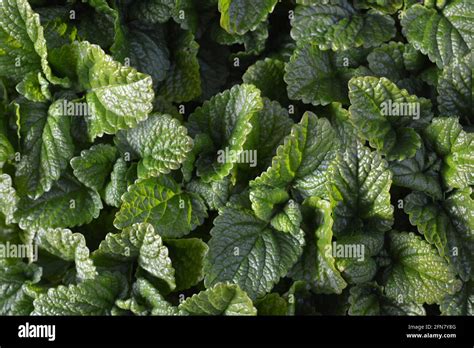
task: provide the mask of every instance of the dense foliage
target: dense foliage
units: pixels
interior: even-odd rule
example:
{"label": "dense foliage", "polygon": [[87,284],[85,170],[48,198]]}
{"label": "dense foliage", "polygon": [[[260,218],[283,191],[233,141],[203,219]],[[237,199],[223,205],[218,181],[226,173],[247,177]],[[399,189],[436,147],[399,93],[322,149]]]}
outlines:
{"label": "dense foliage", "polygon": [[[0,252],[0,313],[4,315],[296,315],[308,314],[365,315],[473,315],[474,301],[474,135],[472,64],[474,28],[474,1],[468,0],[103,0],[0,0]],[[33,252],[24,258],[11,253],[22,246]]]}

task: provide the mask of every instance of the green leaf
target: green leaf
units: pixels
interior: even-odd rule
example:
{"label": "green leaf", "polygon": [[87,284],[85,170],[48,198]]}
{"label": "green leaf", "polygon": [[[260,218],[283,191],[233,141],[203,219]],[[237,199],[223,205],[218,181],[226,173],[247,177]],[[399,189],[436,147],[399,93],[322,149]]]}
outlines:
{"label": "green leaf", "polygon": [[474,134],[465,132],[456,117],[440,117],[433,119],[432,123],[425,131],[425,135],[428,140],[436,152],[443,160],[441,171],[445,184],[451,188],[463,188],[474,184]]}
{"label": "green leaf", "polygon": [[172,263],[175,270],[176,286],[175,291],[180,291],[188,289],[198,284],[204,277],[204,273],[203,269],[204,265],[204,259],[208,251],[208,247],[202,240],[195,238],[191,238],[187,239],[168,239],[165,244],[167,246]]}
{"label": "green leaf", "polygon": [[281,277],[285,276],[301,254],[304,243],[304,238],[302,230],[297,234],[282,233],[274,230],[264,222],[255,217],[250,210],[231,206],[226,206],[214,221],[214,226],[211,231],[212,238],[209,242],[209,251],[205,266],[205,286],[212,286],[220,282],[230,281],[238,285],[254,299],[270,291],[274,285]]}
{"label": "green leaf", "polygon": [[393,14],[397,12],[402,6],[404,2],[403,0],[355,0],[354,3],[355,8],[362,9],[367,9],[372,8],[388,14]]}
{"label": "green leaf", "polygon": [[[0,117],[0,170],[2,169],[4,165],[12,159],[14,155],[14,149],[7,136],[6,128],[4,125],[5,122]],[[0,113],[2,109],[0,105]]]}
{"label": "green leaf", "polygon": [[113,164],[116,158],[117,154],[115,147],[107,144],[99,144],[93,146],[87,150],[83,150],[80,155],[71,159],[70,164],[74,171],[74,174],[78,180],[86,186],[97,191],[101,190],[104,186],[112,170]]}
{"label": "green leaf", "polygon": [[179,238],[189,233],[202,223],[204,218],[207,217],[206,208],[201,198],[196,194],[184,191],[181,188],[172,178],[165,176],[159,176],[161,177],[142,180],[137,182],[128,188],[128,192],[122,196],[122,205],[120,210],[117,214],[114,223],[117,228],[121,229],[140,222],[145,222],[149,223],[155,227],[157,233],[165,238]]}
{"label": "green leaf", "polygon": [[404,35],[412,45],[423,53],[428,55],[429,59],[441,68],[451,63],[451,61],[457,57],[461,57],[468,53],[473,48],[472,43],[472,38],[474,34],[474,29],[471,24],[474,18],[474,4],[469,0],[453,0],[441,11],[418,4],[410,7],[404,14],[401,20],[402,30]]}
{"label": "green leaf", "polygon": [[0,211],[3,215],[5,219],[6,224],[10,224],[15,221],[14,213],[16,212],[17,207],[19,200],[15,189],[12,185],[12,181],[11,177],[7,174],[0,174]]}
{"label": "green leaf", "polygon": [[305,280],[312,288],[315,293],[330,294],[334,293],[341,294],[343,290],[347,285],[335,266],[335,260],[333,256],[332,241],[332,229],[333,221],[331,215],[331,208],[330,203],[316,197],[312,197],[305,200],[303,204],[303,214],[310,218],[309,231],[306,239],[307,243],[304,248],[302,257],[294,267],[291,272],[291,277],[296,280]]}
{"label": "green leaf", "polygon": [[341,143],[343,149],[351,146],[358,141],[358,134],[356,129],[350,121],[350,113],[345,109],[344,109],[340,103],[332,103],[327,107],[325,116],[330,122],[332,127],[335,131],[337,140],[338,138]]}
{"label": "green leaf", "polygon": [[404,210],[409,215],[411,223],[418,227],[419,232],[423,234],[428,242],[436,246],[440,255],[448,257],[456,271],[464,281],[469,280],[473,271],[474,259],[474,217],[471,215],[474,210],[474,200],[470,198],[471,190],[466,188],[464,191],[457,191],[444,201],[435,202],[430,199],[422,193],[412,193],[405,198],[405,203]]}
{"label": "green leaf", "polygon": [[139,178],[147,178],[157,176],[161,174],[167,174],[172,170],[178,169],[187,156],[187,153],[191,151],[193,146],[193,141],[187,134],[187,129],[181,125],[179,121],[168,115],[151,115],[146,121],[139,123],[137,127],[126,131],[122,131],[117,134],[118,140],[126,143],[142,158],[138,165],[138,174]]}
{"label": "green leaf", "polygon": [[253,86],[244,84],[235,86],[231,89],[217,95],[204,103],[202,107],[199,107],[190,115],[188,127],[190,134],[194,137],[202,135],[207,137],[212,143],[212,149],[201,153],[196,163],[197,170],[197,174],[206,182],[217,180],[221,180],[229,174],[243,151],[243,146],[252,127],[250,122],[253,116],[263,108],[263,104],[260,95],[260,91]]}
{"label": "green leaf", "polygon": [[26,74],[22,81],[16,86],[16,90],[27,99],[34,102],[44,102],[51,99],[51,94],[49,90],[49,83],[43,76],[41,72],[31,72]]}
{"label": "green leaf", "polygon": [[228,33],[242,35],[249,31],[255,30],[259,24],[265,20],[269,14],[273,12],[278,0],[261,0],[256,2],[252,0],[219,0],[218,4],[218,8],[221,15],[220,24]]}
{"label": "green leaf", "polygon": [[99,267],[104,263],[107,264],[107,260],[111,260],[120,263],[138,260],[138,265],[156,278],[163,280],[172,291],[176,287],[175,276],[175,271],[170,260],[167,247],[163,245],[162,239],[159,234],[155,232],[154,227],[146,222],[141,224],[135,224],[126,228],[121,233],[108,233],[105,238],[101,243],[98,249],[94,252],[93,257]]}
{"label": "green leaf", "polygon": [[255,305],[259,316],[283,316],[287,315],[288,309],[288,304],[286,300],[277,293],[271,293],[256,301]]}
{"label": "green leaf", "polygon": [[94,279],[86,280],[76,285],[65,286],[61,285],[56,288],[50,288],[47,293],[39,295],[34,301],[34,308],[33,315],[77,316],[99,315],[109,315],[116,300],[124,297],[128,290],[128,286],[125,278],[119,274],[106,273],[98,276]]}
{"label": "green leaf", "polygon": [[474,316],[474,282],[471,281],[464,284],[461,290],[455,294],[451,295],[447,295],[443,300],[440,305],[440,310],[443,315],[460,316]]}
{"label": "green leaf", "polygon": [[114,165],[113,169],[110,175],[110,182],[105,186],[104,200],[107,204],[118,208],[121,204],[121,198],[123,194],[127,192],[127,187],[133,184],[136,178],[136,167],[132,165],[129,167],[126,161],[119,157]]}
{"label": "green leaf", "polygon": [[260,60],[248,68],[242,77],[243,82],[247,84],[254,84],[261,92],[262,96],[270,99],[271,100],[277,100],[283,104],[287,104],[288,100],[285,81],[284,80],[285,65],[283,61],[271,58],[265,58],[264,60]]}
{"label": "green leaf", "polygon": [[413,158],[407,159],[400,161],[393,161],[389,163],[389,167],[393,175],[393,185],[398,186],[405,187],[415,191],[423,192],[437,199],[442,199],[442,191],[439,171],[441,167],[441,162],[437,157],[435,153],[429,151],[422,145]]}
{"label": "green leaf", "polygon": [[39,15],[32,10],[27,0],[12,0],[0,2],[0,76],[7,77],[17,83],[21,81],[25,75],[32,72],[36,73],[42,71],[50,82],[68,87],[69,82],[65,79],[60,79],[52,75],[51,69],[48,64],[46,43]]}
{"label": "green leaf", "polygon": [[162,96],[167,100],[178,103],[190,101],[200,96],[202,91],[201,86],[200,68],[197,56],[199,49],[199,45],[190,31],[180,31],[179,33],[171,34],[172,39],[171,44],[171,55],[170,59],[172,63],[165,79],[161,84],[158,90],[158,94]]}
{"label": "green leaf", "polygon": [[62,111],[63,101],[59,99],[48,108],[46,104],[33,103],[27,102],[20,104],[22,143],[22,154],[21,159],[17,166],[16,173],[15,182],[18,186],[18,191],[23,195],[27,194],[31,199],[37,199],[46,192],[50,191],[53,185],[59,178],[68,165],[70,158],[73,156],[74,148],[70,131],[70,118],[63,115]]}
{"label": "green leaf", "polygon": [[2,259],[0,261],[0,315],[29,315],[33,309],[33,299],[27,294],[26,287],[30,284],[34,284],[40,281],[41,275],[41,268],[34,264],[29,264],[17,259]]}
{"label": "green leaf", "polygon": [[429,303],[427,304],[440,303],[446,295],[457,293],[461,286],[461,282],[455,277],[455,273],[433,247],[419,237],[412,233],[392,231],[389,233],[390,245],[390,254],[394,263],[387,271],[387,282],[385,288],[385,292],[387,296],[398,301],[402,302]]}
{"label": "green leaf", "polygon": [[98,193],[85,187],[70,179],[62,178],[53,186],[51,190],[44,194],[38,200],[32,200],[26,197],[21,199],[18,205],[18,209],[15,214],[15,219],[19,222],[19,226],[23,229],[67,227],[79,226],[90,222],[99,216],[99,213],[103,206]]}
{"label": "green leaf", "polygon": [[79,233],[73,233],[69,230],[60,228],[54,229],[50,228],[46,229],[41,228],[35,233],[34,242],[41,249],[63,260],[74,262],[76,267],[77,276],[79,280],[94,279],[97,274],[95,267],[89,256],[89,250],[86,245],[86,241],[83,235]]}
{"label": "green leaf", "polygon": [[392,176],[387,164],[378,153],[373,152],[358,142],[339,155],[328,170],[328,187],[331,204],[333,208],[333,216],[334,222],[333,231],[337,236],[353,232],[366,230],[383,232],[389,230],[393,223],[393,207],[390,203],[390,188],[392,181]]}
{"label": "green leaf", "polygon": [[139,19],[144,22],[151,23],[165,23],[171,18],[173,10],[174,9],[176,0],[142,0],[140,1],[135,1],[129,5],[131,17],[135,19]]}
{"label": "green leaf", "polygon": [[187,184],[186,188],[189,192],[193,192],[200,195],[210,210],[218,210],[224,206],[227,202],[229,198],[231,189],[230,177],[227,177],[223,179],[218,181],[211,181],[210,183],[206,183],[200,179],[196,179],[192,181]]}
{"label": "green leaf", "polygon": [[72,44],[77,59],[76,66],[79,83],[87,92],[86,97],[90,114],[86,119],[88,126],[89,138],[93,139],[104,134],[114,134],[119,130],[134,127],[141,121],[145,120],[152,109],[152,101],[154,96],[151,77],[138,72],[132,68],[124,66],[115,61],[102,50],[99,46],[84,42]]}
{"label": "green leaf", "polygon": [[395,21],[389,16],[374,12],[368,12],[364,14],[357,13],[347,0],[330,0],[323,3],[313,3],[308,6],[297,6],[295,11],[294,18],[291,22],[292,27],[291,34],[292,38],[296,41],[309,41],[318,46],[323,50],[344,50],[355,47],[372,47],[377,46],[395,36]]}
{"label": "green leaf", "polygon": [[273,159],[271,167],[250,183],[250,198],[255,215],[263,220],[268,221],[275,213],[275,206],[288,200],[287,188],[292,186],[305,197],[324,194],[325,190],[326,172],[329,164],[335,157],[338,146],[336,135],[329,122],[325,118],[318,119],[314,114],[307,112],[299,123],[293,126],[290,134],[286,138],[284,144],[277,149],[277,154]]}
{"label": "green leaf", "polygon": [[392,82],[386,78],[364,77],[357,77],[349,80],[349,96],[351,103],[349,110],[351,115],[351,120],[362,136],[369,141],[371,145],[386,155],[388,160],[400,160],[413,157],[421,145],[421,137],[413,128],[421,128],[426,126],[432,118],[431,107],[431,101],[411,95],[405,89],[400,89]]}
{"label": "green leaf", "polygon": [[349,301],[350,302],[349,315],[367,316],[368,315],[384,315],[392,316],[396,315],[401,316],[422,316],[426,314],[422,305],[410,303],[397,302],[383,295],[379,286],[373,282],[351,287]]}
{"label": "green leaf", "polygon": [[179,310],[186,315],[199,315],[203,316],[216,315],[236,315],[240,316],[245,315],[256,315],[257,312],[253,305],[252,301],[246,293],[240,289],[238,285],[232,284],[226,284],[220,283],[187,299],[179,306]]}
{"label": "green leaf", "polygon": [[137,278],[136,282],[133,284],[131,298],[127,300],[117,300],[116,305],[121,308],[128,310],[137,315],[148,315],[146,314],[165,316],[178,314],[178,309],[167,302],[155,287],[150,282],[143,278]]}
{"label": "green leaf", "polygon": [[307,104],[320,105],[326,105],[332,102],[338,102],[347,103],[347,83],[351,77],[361,75],[367,75],[369,74],[366,68],[355,69],[352,67],[344,65],[343,58],[346,53],[335,53],[331,51],[326,51],[320,50],[316,44],[308,42],[297,46],[285,68],[286,73],[284,79],[287,84],[287,89],[289,98],[295,100],[300,100]]}
{"label": "green leaf", "polygon": [[472,52],[461,58],[455,59],[448,65],[443,70],[442,74],[439,76],[437,88],[438,94],[438,108],[441,115],[456,115],[460,117],[465,116],[468,120],[472,113],[473,107],[472,101],[474,98],[472,84],[472,67],[471,63],[473,58]]}

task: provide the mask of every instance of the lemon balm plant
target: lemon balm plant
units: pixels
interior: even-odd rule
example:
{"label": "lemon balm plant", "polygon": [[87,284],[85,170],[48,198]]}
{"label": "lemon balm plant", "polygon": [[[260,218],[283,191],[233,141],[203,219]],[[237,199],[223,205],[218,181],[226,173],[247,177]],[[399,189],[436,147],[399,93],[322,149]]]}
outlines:
{"label": "lemon balm plant", "polygon": [[319,314],[354,315],[472,315],[474,298],[474,143],[472,105],[472,46],[474,31],[474,2],[467,0],[427,1],[401,0],[76,0],[0,0],[0,245],[36,246],[38,258],[0,257],[0,315],[294,315]]}

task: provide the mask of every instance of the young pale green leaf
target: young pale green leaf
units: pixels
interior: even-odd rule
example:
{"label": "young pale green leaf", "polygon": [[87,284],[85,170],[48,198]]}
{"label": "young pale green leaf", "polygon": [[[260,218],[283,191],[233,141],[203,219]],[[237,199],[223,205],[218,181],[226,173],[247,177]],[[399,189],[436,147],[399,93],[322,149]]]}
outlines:
{"label": "young pale green leaf", "polygon": [[26,195],[33,199],[37,199],[45,193],[49,191],[67,167],[70,160],[74,152],[74,146],[70,132],[71,122],[69,117],[63,115],[62,109],[63,101],[59,99],[49,107],[45,104],[25,102],[20,104],[20,108],[22,141],[22,154],[21,159],[17,166],[15,178],[19,193]]}
{"label": "young pale green leaf", "polygon": [[347,103],[347,83],[352,76],[369,75],[369,71],[363,67],[356,69],[346,65],[340,58],[344,57],[344,53],[335,53],[331,51],[324,51],[318,48],[316,44],[309,42],[298,45],[286,66],[284,79],[287,84],[287,89],[289,98],[295,100],[300,100],[307,104],[320,105],[325,105],[335,102]]}
{"label": "young pale green leaf", "polygon": [[162,239],[155,231],[152,225],[145,223],[140,224],[135,224],[126,228],[121,233],[109,233],[101,243],[99,247],[93,254],[93,259],[99,267],[104,263],[107,264],[107,260],[119,262],[129,262],[133,260],[137,260],[139,266],[155,277],[164,281],[172,291],[176,287],[175,276],[175,271],[170,260],[167,247],[163,245]]}
{"label": "young pale green leaf", "polygon": [[461,316],[474,316],[474,281],[469,282],[465,283],[460,291],[452,295],[447,295],[440,304],[440,308],[442,315]]}
{"label": "young pale green leaf", "polygon": [[190,238],[188,239],[168,239],[165,243],[168,249],[171,260],[175,271],[176,287],[175,291],[179,291],[188,289],[202,281],[204,277],[203,266],[204,268],[204,259],[208,251],[208,246],[202,240],[195,238]]}
{"label": "young pale green leaf", "polygon": [[181,188],[171,177],[163,176],[159,176],[161,177],[142,180],[137,182],[128,188],[128,192],[122,196],[122,205],[114,221],[114,225],[120,229],[130,226],[136,223],[145,222],[149,223],[155,227],[158,234],[166,238],[179,238],[189,233],[203,222],[203,218],[207,217],[206,208],[202,199],[196,194],[184,191]]}
{"label": "young pale green leaf", "polygon": [[355,47],[373,47],[391,39],[395,34],[395,22],[390,16],[384,15],[377,12],[357,13],[349,2],[345,0],[330,0],[325,2],[312,3],[310,6],[297,6],[295,12],[294,17],[291,22],[292,26],[291,35],[295,41],[308,41],[313,43],[323,50],[345,50]]}
{"label": "young pale green leaf", "polygon": [[393,175],[393,183],[395,186],[399,186],[426,193],[436,199],[441,199],[442,197],[441,179],[439,173],[441,166],[441,162],[437,157],[435,153],[429,151],[422,145],[413,158],[407,159],[400,161],[393,161],[389,163],[389,167]]}
{"label": "young pale green leaf", "polygon": [[140,155],[141,159],[138,165],[138,177],[144,179],[157,176],[161,174],[167,174],[172,170],[176,170],[187,157],[187,153],[191,151],[193,146],[193,141],[187,134],[187,129],[181,125],[179,121],[168,115],[151,115],[146,121],[139,123],[137,127],[129,130],[119,132],[116,137],[121,141],[128,144],[136,153]]}
{"label": "young pale green leaf", "polygon": [[14,213],[16,212],[19,200],[19,198],[14,187],[12,185],[12,181],[11,177],[7,174],[0,174],[0,211],[3,215],[5,219],[6,224],[11,224],[9,223],[15,222],[15,218]]}
{"label": "young pale green leaf", "polygon": [[448,258],[456,271],[464,281],[469,280],[473,271],[474,259],[474,200],[470,198],[471,190],[466,189],[454,193],[445,200],[437,202],[433,201],[423,194],[418,192],[412,193],[405,198],[405,203],[404,210],[409,215],[411,223],[418,227],[419,232],[423,234],[428,242],[436,246],[440,255]]}
{"label": "young pale green leaf", "polygon": [[77,179],[86,186],[97,191],[101,190],[104,186],[112,170],[117,154],[116,148],[107,144],[98,144],[92,146],[90,149],[82,151],[80,155],[71,159],[70,164],[74,171],[74,174]]}
{"label": "young pale green leaf", "polygon": [[263,221],[258,219],[250,210],[229,205],[220,211],[219,215],[214,221],[214,226],[211,232],[212,237],[209,243],[209,251],[205,266],[205,286],[212,286],[220,282],[230,281],[239,285],[253,299],[263,295],[271,290],[276,282],[287,273],[301,255],[304,242],[303,230],[296,234],[284,233],[274,230]]}
{"label": "young pale green leaf", "polygon": [[41,72],[31,72],[26,74],[22,81],[16,86],[17,92],[22,95],[27,99],[34,102],[45,102],[51,99],[51,94],[49,90],[49,82],[45,78]]}
{"label": "young pale green leaf", "polygon": [[183,31],[174,34],[171,49],[171,65],[165,80],[161,84],[158,90],[158,94],[162,96],[167,100],[178,103],[190,101],[200,96],[202,91],[201,86],[200,68],[197,56],[199,49],[199,45],[190,31]]}
{"label": "young pale green leaf", "polygon": [[425,131],[425,135],[428,140],[437,153],[443,160],[441,171],[445,184],[451,188],[463,188],[474,184],[474,134],[465,132],[456,117],[440,117],[434,119],[431,125]]}
{"label": "young pale green leaf", "polygon": [[258,1],[248,0],[219,0],[218,5],[218,9],[221,14],[220,24],[228,33],[242,35],[249,31],[255,30],[259,24],[265,20],[269,14],[273,12],[278,0],[262,0]]}
{"label": "young pale green leaf", "polygon": [[30,5],[27,0],[11,0],[0,2],[0,75],[16,82],[20,82],[26,74],[33,72],[43,72],[50,82],[68,87],[69,83],[66,79],[60,79],[54,76],[48,63],[46,42],[43,29],[41,25],[39,15],[32,10]]}
{"label": "young pale green leaf", "polygon": [[186,315],[199,315],[203,316],[216,315],[236,315],[240,316],[247,315],[256,315],[257,312],[249,296],[235,284],[219,283],[185,300],[179,307],[180,312]]}
{"label": "young pale green leaf", "polygon": [[393,207],[390,203],[390,189],[392,181],[392,176],[387,163],[380,155],[357,142],[342,154],[338,154],[336,161],[332,163],[328,170],[328,187],[331,203],[333,207],[333,217],[334,221],[333,232],[339,235],[366,230],[383,232],[390,229],[393,223]]}
{"label": "young pale green leaf", "polygon": [[76,65],[78,78],[82,88],[87,91],[86,97],[88,106],[88,115],[84,115],[88,125],[89,136],[92,140],[105,134],[115,134],[118,130],[134,127],[141,121],[145,120],[152,109],[152,101],[154,97],[151,77],[138,72],[133,68],[124,66],[115,61],[102,50],[99,46],[84,42],[73,44],[74,53],[77,58]]}
{"label": "young pale green leaf", "polygon": [[0,261],[0,315],[29,315],[33,310],[33,298],[30,297],[25,289],[28,284],[34,284],[40,281],[42,270],[35,264],[28,264],[18,259],[10,259],[2,258]]}
{"label": "young pale green leaf", "polygon": [[23,229],[70,227],[79,226],[90,222],[99,216],[100,211],[103,207],[100,197],[97,192],[89,189],[70,179],[62,178],[53,186],[51,190],[44,194],[38,200],[32,200],[25,197],[20,200],[18,204],[18,208],[15,214],[15,219],[19,222],[19,226]]}
{"label": "young pale green leaf", "polygon": [[437,92],[438,90],[438,109],[442,115],[446,115],[464,117],[468,119],[472,115],[474,94],[472,86],[472,68],[473,54],[470,53],[463,57],[455,59],[448,65],[444,68],[438,79]]}
{"label": "young pale green leaf", "polygon": [[215,96],[194,111],[189,118],[188,129],[193,137],[204,135],[212,142],[212,148],[199,154],[199,158],[196,162],[197,174],[206,182],[222,179],[230,173],[236,162],[239,162],[246,139],[252,128],[251,121],[252,117],[263,108],[263,103],[258,89],[251,85],[235,85],[233,88]]}
{"label": "young pale green leaf", "polygon": [[65,286],[61,285],[56,288],[51,288],[45,293],[38,296],[34,301],[34,308],[33,315],[64,316],[109,315],[116,300],[124,297],[129,289],[125,277],[117,273],[106,273],[98,276],[94,279],[85,280],[77,285],[73,285]]}
{"label": "young pale green leaf", "polygon": [[453,0],[440,11],[433,8],[429,8],[419,4],[412,6],[403,14],[401,21],[402,31],[405,36],[412,45],[423,53],[428,55],[429,59],[441,68],[449,64],[457,57],[462,57],[472,49],[472,38],[474,34],[474,28],[471,23],[474,19],[474,3],[469,0]]}
{"label": "young pale green leaf", "polygon": [[425,303],[432,304],[441,302],[443,298],[447,295],[456,293],[461,287],[462,283],[456,278],[455,273],[445,260],[437,253],[436,249],[418,236],[405,232],[392,231],[389,233],[390,245],[390,254],[394,263],[387,270],[387,282],[385,286],[385,294],[389,297],[400,302],[413,302],[421,304]]}
{"label": "young pale green leaf", "polygon": [[329,294],[335,293],[340,294],[347,285],[335,266],[335,260],[333,256],[332,239],[332,229],[333,221],[331,215],[331,208],[330,203],[316,197],[312,197],[305,200],[303,204],[303,213],[306,213],[313,223],[310,224],[312,230],[308,234],[306,239],[307,243],[303,249],[303,253],[299,261],[295,265],[291,271],[291,277],[296,280],[305,280],[312,288],[316,293]]}
{"label": "young pale green leaf", "polygon": [[76,267],[77,276],[79,280],[92,279],[96,277],[97,273],[96,269],[89,255],[89,250],[86,245],[86,241],[83,235],[79,233],[73,233],[69,230],[60,228],[54,229],[50,228],[46,229],[41,228],[35,233],[34,242],[39,248],[63,260],[74,262]]}
{"label": "young pale green leaf", "polygon": [[127,300],[119,300],[115,303],[119,308],[127,310],[137,315],[149,315],[147,314],[163,316],[178,315],[178,309],[167,302],[155,287],[150,282],[143,278],[137,278],[136,282],[133,284],[131,298]]}
{"label": "young pale green leaf", "polygon": [[351,103],[350,112],[352,122],[363,137],[369,141],[371,145],[386,155],[388,160],[400,160],[413,157],[422,144],[421,137],[413,128],[421,128],[427,125],[432,117],[431,102],[427,99],[411,95],[404,89],[400,89],[392,82],[386,78],[364,77],[355,77],[349,81],[349,96]]}
{"label": "young pale green leaf", "polygon": [[289,197],[287,191],[288,187],[293,187],[306,197],[314,195],[321,195],[325,193],[326,172],[329,164],[334,158],[339,145],[334,131],[329,122],[325,118],[318,119],[314,114],[307,112],[299,123],[293,126],[290,134],[286,138],[284,144],[277,149],[277,154],[273,159],[271,167],[250,183],[250,197],[256,216],[268,222],[275,213],[274,209],[276,205],[286,202]]}
{"label": "young pale green leaf", "polygon": [[351,315],[365,316],[370,315],[383,315],[392,316],[396,315],[401,316],[422,316],[426,314],[423,305],[412,303],[397,302],[383,295],[379,286],[375,283],[368,283],[351,287],[349,300],[350,306],[348,313]]}

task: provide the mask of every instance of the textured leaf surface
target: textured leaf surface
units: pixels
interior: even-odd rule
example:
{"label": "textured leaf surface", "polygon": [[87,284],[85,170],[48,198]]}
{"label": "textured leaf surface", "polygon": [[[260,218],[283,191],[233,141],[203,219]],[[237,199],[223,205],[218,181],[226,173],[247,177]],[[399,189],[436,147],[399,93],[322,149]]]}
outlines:
{"label": "textured leaf surface", "polygon": [[471,280],[470,282],[465,283],[460,291],[453,295],[449,295],[444,298],[440,305],[440,310],[443,315],[455,315],[462,316],[460,315],[474,316],[474,284]]}
{"label": "textured leaf surface", "polygon": [[456,0],[451,2],[440,11],[417,4],[409,8],[401,19],[404,34],[407,38],[409,42],[423,53],[428,55],[431,61],[435,62],[441,69],[457,57],[461,57],[468,53],[472,46],[472,38],[474,34],[474,27],[472,24],[474,16],[474,4],[468,0]]}
{"label": "textured leaf surface", "polygon": [[78,316],[93,315],[105,315],[109,314],[116,300],[124,296],[127,290],[127,284],[125,279],[122,275],[106,273],[93,280],[86,280],[76,285],[69,285],[68,287],[61,285],[59,287],[49,289],[47,293],[40,295],[34,302],[34,310],[32,314],[37,315],[55,315],[59,316],[72,315]]}
{"label": "textured leaf surface", "polygon": [[349,96],[351,103],[350,112],[352,122],[365,139],[369,140],[371,145],[386,155],[389,160],[400,160],[413,157],[421,145],[421,137],[412,127],[419,128],[426,125],[432,118],[431,105],[429,100],[409,94],[406,90],[400,89],[392,82],[385,78],[365,77],[357,77],[350,80],[349,85]]}
{"label": "textured leaf surface", "polygon": [[393,208],[390,204],[390,189],[392,176],[388,168],[388,164],[375,152],[371,151],[360,143],[356,143],[342,154],[338,154],[336,161],[331,165],[328,172],[329,184],[329,193],[333,210],[333,217],[334,221],[333,232],[337,235],[367,229],[372,230],[385,231],[389,230],[393,223]]}
{"label": "textured leaf surface", "polygon": [[104,187],[105,183],[111,172],[117,153],[115,147],[107,144],[99,144],[93,146],[89,149],[81,152],[80,156],[71,159],[71,166],[77,179],[86,186],[97,191],[98,191]]}
{"label": "textured leaf surface", "polygon": [[86,245],[86,241],[83,235],[79,233],[73,233],[69,230],[60,228],[54,229],[48,228],[50,229],[40,229],[36,232],[34,242],[40,248],[66,261],[70,261],[75,263],[78,280],[94,279],[97,274],[95,267],[89,255],[89,250]]}
{"label": "textured leaf surface", "polygon": [[[202,107],[197,108],[194,113],[190,116],[188,125],[190,133],[193,137],[203,134],[209,137],[212,142],[213,146],[212,150],[201,153],[196,163],[197,171],[198,175],[206,182],[222,179],[228,175],[238,160],[243,149],[243,146],[251,129],[251,125],[250,121],[255,114],[262,109],[263,105],[260,95],[260,91],[253,86],[244,84],[235,86],[231,89],[215,96],[208,101],[204,103]],[[222,154],[223,160],[219,160],[219,154]],[[230,156],[225,156],[226,152]]]}
{"label": "textured leaf surface", "polygon": [[447,295],[453,294],[459,290],[461,286],[461,282],[455,277],[455,274],[444,259],[438,255],[436,249],[420,238],[411,233],[392,231],[389,233],[390,243],[390,254],[395,263],[389,270],[389,274],[385,288],[385,292],[389,297],[402,302],[429,303],[427,304],[438,303]]}
{"label": "textured leaf surface", "polygon": [[172,178],[164,176],[159,176],[161,177],[142,180],[129,187],[128,192],[123,195],[122,200],[123,202],[120,210],[117,214],[114,223],[117,228],[124,228],[140,222],[145,222],[149,223],[155,227],[158,234],[166,238],[178,238],[187,234],[200,224],[207,215],[204,203],[200,197],[195,194],[184,191],[179,186]]}
{"label": "textured leaf surface", "polygon": [[256,310],[253,305],[252,301],[245,292],[240,289],[238,285],[232,284],[216,284],[216,285],[208,289],[185,300],[179,307],[180,311],[181,311],[188,315],[256,315]]}
{"label": "textured leaf surface", "polygon": [[441,171],[444,181],[448,187],[455,188],[463,188],[470,185],[474,185],[474,134],[465,132],[456,117],[441,117],[434,119],[432,123],[425,131],[425,135],[434,148],[436,152],[443,160]]}
{"label": "textured leaf surface", "polygon": [[175,272],[168,254],[168,249],[164,246],[161,238],[155,231],[152,225],[145,223],[141,224],[135,224],[126,228],[121,233],[109,233],[101,243],[97,251],[95,251],[93,256],[99,266],[105,260],[109,259],[121,262],[128,262],[134,260],[138,260],[138,265],[154,276],[166,282],[172,291],[176,286],[175,279]]}
{"label": "textured leaf surface", "polygon": [[211,232],[212,237],[209,243],[209,251],[205,271],[205,285],[211,286],[221,282],[229,281],[237,284],[253,298],[260,296],[270,291],[275,283],[288,272],[301,254],[304,242],[303,231],[296,234],[291,234],[275,231],[264,222],[255,217],[251,211],[229,206],[221,211],[219,215],[214,221],[214,226]]}
{"label": "textured leaf surface", "polygon": [[219,0],[218,5],[219,12],[221,13],[221,17],[220,21],[221,27],[231,34],[244,35],[248,30],[253,31],[261,22],[265,20],[269,13],[273,12],[273,10],[278,1],[279,0],[263,0],[259,1],[245,0]]}

